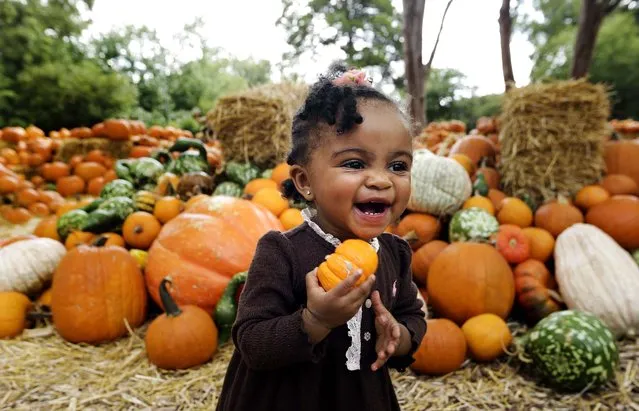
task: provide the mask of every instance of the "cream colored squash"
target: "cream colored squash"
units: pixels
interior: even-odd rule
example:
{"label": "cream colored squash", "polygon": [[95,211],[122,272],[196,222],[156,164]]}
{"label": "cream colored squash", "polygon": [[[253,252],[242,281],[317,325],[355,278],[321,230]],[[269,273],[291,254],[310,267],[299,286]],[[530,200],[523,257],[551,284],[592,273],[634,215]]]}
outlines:
{"label": "cream colored squash", "polygon": [[15,291],[27,294],[33,294],[42,291],[45,285],[50,281],[55,270],[62,257],[67,253],[63,244],[55,240],[47,238],[36,238],[19,241],[0,248],[0,291]]}
{"label": "cream colored squash", "polygon": [[438,216],[454,214],[470,196],[472,191],[472,185],[469,175],[460,163],[450,158],[439,156],[426,149],[414,150],[414,157],[411,175],[411,197],[408,204],[408,209],[417,212],[423,212]]}
{"label": "cream colored squash", "polygon": [[580,223],[572,226],[561,233],[557,239],[554,252],[555,262],[555,273],[561,294],[568,308],[589,312],[603,321],[616,337],[636,335],[639,330],[639,268],[629,253],[620,246],[606,233],[593,225]]}

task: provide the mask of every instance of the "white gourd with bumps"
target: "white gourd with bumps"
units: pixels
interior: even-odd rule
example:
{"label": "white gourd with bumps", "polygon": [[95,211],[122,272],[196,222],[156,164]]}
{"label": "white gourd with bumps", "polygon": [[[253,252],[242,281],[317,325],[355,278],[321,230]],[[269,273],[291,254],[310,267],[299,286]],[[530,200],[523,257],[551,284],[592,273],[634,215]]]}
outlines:
{"label": "white gourd with bumps", "polygon": [[618,337],[626,335],[631,337],[639,334],[639,268],[629,253],[620,246],[606,233],[593,225],[585,224],[575,224],[561,233],[557,239],[554,252],[556,277],[561,294],[568,308],[589,312],[597,317]]}
{"label": "white gourd with bumps", "polygon": [[450,158],[439,156],[426,149],[418,149],[413,152],[414,157],[411,174],[411,195],[408,205],[408,209],[415,212],[422,212],[438,216],[445,215],[451,215],[461,208],[464,203],[470,196],[472,192],[472,184],[468,174],[461,164]]}
{"label": "white gourd with bumps", "polygon": [[28,294],[40,292],[51,279],[58,264],[67,251],[59,241],[47,238],[35,238],[15,242],[0,249],[0,291],[15,291]]}

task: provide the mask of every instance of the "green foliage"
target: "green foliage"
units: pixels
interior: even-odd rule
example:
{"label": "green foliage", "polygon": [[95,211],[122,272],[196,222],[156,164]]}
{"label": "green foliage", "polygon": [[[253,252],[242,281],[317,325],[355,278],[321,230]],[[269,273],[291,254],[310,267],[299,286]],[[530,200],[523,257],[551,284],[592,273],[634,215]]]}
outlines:
{"label": "green foliage", "polygon": [[350,0],[342,1],[320,0],[309,0],[307,7],[300,7],[298,2],[291,0],[283,0],[284,6],[283,13],[278,22],[288,33],[288,44],[294,48],[292,52],[285,54],[284,61],[293,61],[308,52],[314,54],[323,46],[339,46],[347,63],[359,67],[376,67],[385,79],[391,79],[392,75],[390,67],[392,62],[401,61],[403,52],[401,38],[401,15],[394,9],[391,0]]}
{"label": "green foliage", "polygon": [[469,130],[474,127],[478,118],[484,116],[493,116],[499,114],[503,98],[502,94],[479,96],[474,95],[474,90],[463,84],[466,78],[461,72],[451,69],[433,69],[427,84],[426,101],[427,118],[431,121],[437,121],[457,119],[463,121]]}
{"label": "green foliage", "polygon": [[30,67],[20,73],[17,80],[19,95],[26,97],[21,100],[15,113],[26,123],[37,124],[44,129],[58,128],[63,125],[90,126],[108,117],[121,115],[131,109],[136,104],[136,88],[116,73],[103,73],[97,64],[91,61],[83,61],[75,65],[69,66],[58,61]]}
{"label": "green foliage", "polygon": [[[605,18],[598,35],[589,74],[590,81],[606,83],[611,87],[614,106],[612,116],[618,118],[639,117],[639,73],[636,69],[636,63],[639,59],[639,1],[623,1],[618,10]],[[534,64],[531,74],[531,80],[538,81],[569,78],[580,11],[580,0],[534,0],[534,7],[543,17],[536,20],[529,16],[523,16],[517,23],[516,28],[528,34],[529,39],[536,48],[532,56]]]}

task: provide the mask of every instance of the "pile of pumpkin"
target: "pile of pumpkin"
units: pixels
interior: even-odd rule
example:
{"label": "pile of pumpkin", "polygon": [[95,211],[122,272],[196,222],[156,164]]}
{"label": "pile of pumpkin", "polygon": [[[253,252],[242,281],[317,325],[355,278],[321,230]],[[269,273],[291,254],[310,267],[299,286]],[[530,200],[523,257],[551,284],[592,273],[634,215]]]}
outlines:
{"label": "pile of pumpkin", "polygon": [[[469,355],[476,361],[493,361],[510,350],[532,357],[533,366],[544,381],[559,388],[580,390],[592,383],[592,388],[611,380],[619,360],[614,337],[635,336],[639,328],[639,206],[639,177],[625,150],[629,148],[639,158],[637,141],[612,141],[607,144],[607,159],[613,171],[596,184],[586,186],[573,196],[559,196],[542,204],[535,204],[528,198],[511,197],[500,191],[499,174],[495,168],[499,151],[489,137],[469,134],[458,140],[448,156],[437,155],[426,149],[415,150],[412,177],[412,193],[408,213],[390,230],[410,242],[413,252],[413,277],[437,317],[428,320],[428,331],[418,351],[412,369],[419,373],[439,375],[457,370]],[[533,328],[524,338],[514,339],[506,323],[507,318],[521,319]],[[571,361],[578,365],[566,366]]]}
{"label": "pile of pumpkin", "polygon": [[[149,360],[162,368],[186,368],[201,364],[212,357],[220,344],[229,339],[238,297],[259,238],[268,231],[291,229],[303,221],[300,210],[280,196],[279,187],[288,174],[288,165],[281,164],[256,176],[249,165],[227,163],[223,175],[233,186],[219,184],[223,190],[239,187],[241,192],[233,195],[185,191],[183,180],[194,176],[187,172],[174,181],[175,174],[164,172],[155,182],[155,187],[147,186],[151,181],[139,179],[137,162],[144,159],[128,159],[132,181],[121,175],[105,184],[96,198],[92,196],[81,202],[69,197],[56,214],[48,216],[39,223],[34,234],[10,238],[0,244],[0,338],[20,335],[32,317],[37,317],[50,311],[54,327],[65,340],[76,343],[84,342],[96,344],[120,338],[128,334],[125,322],[134,329],[149,320],[149,295],[164,314],[154,319],[146,332],[145,339]],[[99,211],[116,219],[90,226],[97,230],[88,231],[91,214]],[[200,343],[175,338],[180,327],[189,327],[189,337],[201,338]],[[247,175],[255,177],[242,184]]]}

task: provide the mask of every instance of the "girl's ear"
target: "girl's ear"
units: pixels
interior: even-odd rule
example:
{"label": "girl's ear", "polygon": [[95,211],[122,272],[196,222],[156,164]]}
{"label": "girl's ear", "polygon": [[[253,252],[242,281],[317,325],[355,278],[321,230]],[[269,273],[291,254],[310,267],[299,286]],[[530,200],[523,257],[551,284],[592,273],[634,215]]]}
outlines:
{"label": "girl's ear", "polygon": [[290,169],[289,174],[298,192],[304,197],[306,201],[313,201],[314,195],[311,189],[307,171],[302,166],[298,165],[292,165]]}

